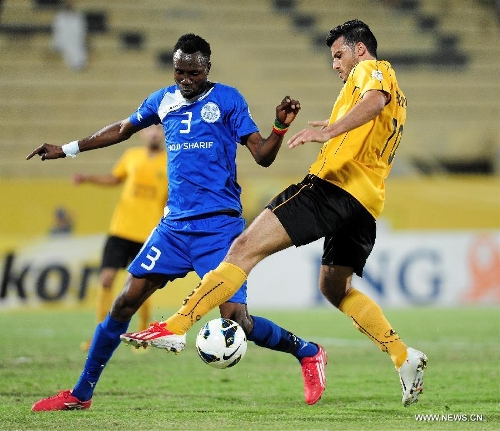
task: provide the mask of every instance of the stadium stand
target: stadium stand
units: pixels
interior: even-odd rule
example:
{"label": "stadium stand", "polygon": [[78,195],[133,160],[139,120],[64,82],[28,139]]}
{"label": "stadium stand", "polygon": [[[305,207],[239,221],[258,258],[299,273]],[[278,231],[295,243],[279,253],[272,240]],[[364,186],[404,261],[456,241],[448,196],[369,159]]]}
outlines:
{"label": "stadium stand", "polygon": [[[398,151],[398,172],[443,172],[454,170],[490,172],[499,168],[500,146],[499,72],[500,32],[494,6],[477,0],[415,1],[412,8],[401,8],[397,1],[355,0],[314,0],[314,8],[307,0],[256,0],[243,4],[229,0],[211,0],[200,2],[133,0],[110,1],[81,0],[74,3],[101,28],[89,35],[89,68],[80,72],[68,71],[59,57],[50,50],[50,27],[56,8],[28,0],[4,0],[0,24],[0,107],[2,114],[0,141],[0,176],[4,178],[66,176],[79,170],[96,173],[107,171],[123,150],[123,145],[89,153],[68,163],[60,163],[57,170],[40,163],[26,163],[23,158],[43,140],[59,144],[90,134],[101,126],[128,116],[149,92],[172,82],[170,65],[171,48],[180,34],[191,32],[199,33],[213,45],[211,79],[236,86],[247,98],[256,121],[264,133],[269,129],[276,105],[286,93],[302,101],[303,109],[290,133],[305,127],[307,119],[327,119],[341,83],[331,69],[331,60],[323,39],[331,26],[356,17],[367,22],[379,39],[379,57],[394,61],[400,83],[409,101],[409,117],[402,146]],[[303,175],[319,149],[311,144],[295,151],[283,150],[270,171],[274,175]],[[239,158],[240,176],[261,173],[246,154]],[[444,61],[450,52],[458,55],[459,62]],[[414,58],[428,58],[417,63]]]}

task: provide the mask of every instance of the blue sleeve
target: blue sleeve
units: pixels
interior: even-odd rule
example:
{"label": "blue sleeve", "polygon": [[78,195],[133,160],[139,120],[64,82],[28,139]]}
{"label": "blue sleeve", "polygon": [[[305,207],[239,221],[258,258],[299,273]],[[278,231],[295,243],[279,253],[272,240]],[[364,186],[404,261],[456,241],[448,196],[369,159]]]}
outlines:
{"label": "blue sleeve", "polygon": [[147,97],[133,114],[129,118],[132,124],[136,126],[140,126],[144,128],[148,127],[154,124],[159,124],[161,120],[158,114],[158,108],[164,94],[164,89],[162,89],[152,93]]}
{"label": "blue sleeve", "polygon": [[258,127],[251,116],[249,108],[247,103],[243,96],[234,88],[234,93],[232,99],[234,103],[234,109],[231,116],[232,120],[232,128],[236,133],[235,140],[240,143],[243,136],[246,136],[259,131]]}

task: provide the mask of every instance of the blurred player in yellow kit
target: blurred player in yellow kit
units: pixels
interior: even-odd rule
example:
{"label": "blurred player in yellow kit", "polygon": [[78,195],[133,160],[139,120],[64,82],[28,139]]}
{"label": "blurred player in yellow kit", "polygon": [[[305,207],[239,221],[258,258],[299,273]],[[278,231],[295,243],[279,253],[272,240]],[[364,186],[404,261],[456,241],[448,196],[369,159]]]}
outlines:
{"label": "blurred player in yellow kit", "polygon": [[[88,183],[104,186],[117,186],[123,184],[123,189],[113,214],[101,261],[100,276],[101,285],[96,293],[96,323],[103,321],[110,309],[114,299],[113,290],[113,285],[119,270],[127,267],[139,251],[145,241],[162,216],[167,197],[166,156],[164,141],[164,133],[161,125],[155,125],[141,130],[140,136],[145,146],[133,147],[125,151],[114,167],[111,173],[106,175],[97,175],[75,174],[73,180],[76,185]],[[147,328],[151,319],[151,297],[139,308],[139,331]],[[82,350],[89,350],[91,340],[87,340],[81,344]]]}

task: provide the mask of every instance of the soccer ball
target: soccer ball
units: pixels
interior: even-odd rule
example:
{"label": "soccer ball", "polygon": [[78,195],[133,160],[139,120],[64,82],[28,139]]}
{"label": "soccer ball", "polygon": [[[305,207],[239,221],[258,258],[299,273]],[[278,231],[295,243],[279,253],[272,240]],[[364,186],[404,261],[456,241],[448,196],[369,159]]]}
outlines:
{"label": "soccer ball", "polygon": [[222,369],[234,366],[242,359],[247,349],[247,341],[245,333],[243,329],[239,324],[232,320],[223,318],[218,318],[209,321],[202,326],[196,338],[196,348],[201,359],[207,364],[216,368]]}

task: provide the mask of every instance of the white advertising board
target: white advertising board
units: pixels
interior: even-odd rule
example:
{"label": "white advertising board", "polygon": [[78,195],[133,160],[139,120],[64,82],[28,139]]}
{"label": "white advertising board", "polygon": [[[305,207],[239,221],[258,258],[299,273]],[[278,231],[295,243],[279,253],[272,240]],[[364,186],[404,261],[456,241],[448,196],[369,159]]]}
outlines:
{"label": "white advertising board", "polygon": [[[394,232],[383,229],[378,234],[376,245],[368,260],[362,279],[355,276],[353,285],[374,299],[382,306],[456,306],[473,303],[494,305],[500,303],[500,231],[473,232],[469,231],[414,231]],[[84,300],[88,292],[89,283],[96,283],[100,256],[105,234],[80,237],[42,238],[0,256],[0,308],[31,306],[46,303],[74,304]],[[284,250],[260,262],[249,276],[248,302],[251,307],[288,308],[312,307],[327,304],[318,289],[318,275],[322,252],[322,240],[306,246]]]}
{"label": "white advertising board", "polygon": [[[377,241],[365,267],[362,279],[354,276],[353,285],[384,306],[408,306],[412,305],[455,306],[470,303],[500,304],[500,232],[378,232]],[[323,240],[301,247],[288,249],[263,260],[252,272],[249,278],[248,303],[253,307],[308,307],[326,303],[318,288],[318,272],[320,267]]]}

